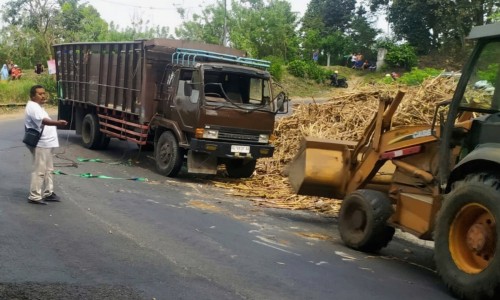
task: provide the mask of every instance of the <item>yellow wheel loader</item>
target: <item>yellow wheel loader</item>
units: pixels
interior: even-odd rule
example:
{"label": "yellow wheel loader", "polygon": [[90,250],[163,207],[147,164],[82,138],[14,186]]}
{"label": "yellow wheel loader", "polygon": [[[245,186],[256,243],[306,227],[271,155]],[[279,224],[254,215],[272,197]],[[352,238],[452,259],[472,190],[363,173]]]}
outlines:
{"label": "yellow wheel loader", "polygon": [[357,142],[305,138],[298,153],[290,165],[289,180],[296,193],[305,195],[324,196],[343,199],[338,219],[340,235],[346,245],[356,250],[372,252],[387,246],[394,234],[396,228],[409,232],[422,239],[435,241],[435,258],[437,270],[446,284],[456,296],[466,299],[500,299],[500,246],[499,242],[500,224],[500,24],[492,24],[472,28],[469,38],[476,41],[476,46],[464,68],[454,96],[451,100],[437,104],[432,124],[393,127],[391,120],[404,95],[401,91],[393,99],[380,101],[377,114],[365,131],[362,139]]}

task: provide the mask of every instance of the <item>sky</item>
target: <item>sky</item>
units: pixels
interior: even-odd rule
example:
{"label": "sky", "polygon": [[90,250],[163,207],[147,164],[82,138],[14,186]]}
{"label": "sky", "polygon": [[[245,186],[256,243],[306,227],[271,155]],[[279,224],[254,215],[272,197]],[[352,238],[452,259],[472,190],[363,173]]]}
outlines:
{"label": "sky", "polygon": [[[144,0],[140,1],[136,0],[80,0],[80,3],[87,3],[95,7],[103,19],[109,23],[112,21],[123,29],[130,24],[132,20],[141,18],[149,21],[149,26],[155,26],[157,25],[169,27],[171,35],[175,33],[174,29],[182,23],[180,16],[177,12],[177,8],[184,8],[188,17],[197,12],[201,12],[204,7],[217,2],[217,0]],[[288,0],[291,4],[293,12],[297,12],[301,18],[302,17],[310,0]],[[376,25],[383,30],[387,32],[387,23],[380,17]],[[0,0],[0,7],[8,1],[9,0]],[[232,0],[227,0],[228,5]]]}
{"label": "sky", "polygon": [[[169,26],[170,30],[170,34],[174,32],[174,28],[179,26],[182,22],[180,16],[177,12],[177,8],[181,7],[186,10],[188,16],[201,11],[206,6],[218,2],[215,0],[146,0],[141,1],[133,0],[87,0],[86,2],[95,7],[98,11],[102,18],[108,22],[112,21],[120,26],[120,28],[125,28],[135,18],[141,18],[149,20],[151,25]],[[298,12],[301,17],[305,11],[310,0],[290,0],[292,7],[292,11]],[[231,0],[227,0],[228,5]]]}

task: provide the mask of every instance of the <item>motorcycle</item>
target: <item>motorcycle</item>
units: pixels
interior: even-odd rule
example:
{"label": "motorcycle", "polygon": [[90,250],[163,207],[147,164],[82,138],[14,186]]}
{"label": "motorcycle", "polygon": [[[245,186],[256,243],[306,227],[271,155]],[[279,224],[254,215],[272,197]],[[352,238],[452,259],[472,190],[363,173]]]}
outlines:
{"label": "motorcycle", "polygon": [[347,88],[348,87],[347,78],[343,76],[340,76],[336,73],[335,73],[330,76],[331,83],[330,81],[330,86],[337,87]]}

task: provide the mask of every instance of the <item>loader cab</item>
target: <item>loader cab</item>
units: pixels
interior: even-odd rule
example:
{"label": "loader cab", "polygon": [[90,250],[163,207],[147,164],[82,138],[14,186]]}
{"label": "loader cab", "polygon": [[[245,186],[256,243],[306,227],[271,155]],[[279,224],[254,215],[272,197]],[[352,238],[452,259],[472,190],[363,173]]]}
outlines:
{"label": "loader cab", "polygon": [[[440,182],[442,186],[453,181],[470,171],[465,172],[463,168],[470,168],[473,164],[466,165],[470,159],[469,155],[481,146],[487,144],[500,144],[500,93],[500,24],[491,24],[483,26],[475,27],[471,32],[469,38],[476,40],[476,45],[469,60],[463,69],[462,74],[453,98],[450,104],[448,113],[441,136],[440,159]],[[458,123],[469,123],[464,128],[463,132],[459,135],[460,139],[457,144],[457,127]],[[480,163],[491,164],[483,161],[489,154],[481,155],[481,160],[476,161],[476,166],[483,167]],[[453,154],[456,145],[460,147],[458,154]]]}

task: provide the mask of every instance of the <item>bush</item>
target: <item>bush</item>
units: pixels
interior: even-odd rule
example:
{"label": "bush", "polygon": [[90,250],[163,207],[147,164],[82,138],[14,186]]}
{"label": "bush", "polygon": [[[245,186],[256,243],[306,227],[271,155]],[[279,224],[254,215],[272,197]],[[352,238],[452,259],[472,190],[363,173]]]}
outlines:
{"label": "bush", "polygon": [[284,62],[282,58],[276,57],[270,56],[272,57],[267,57],[263,59],[271,62],[271,65],[269,71],[270,73],[276,81],[281,81],[283,77],[283,71],[284,73],[283,67],[285,63]]}
{"label": "bush", "polygon": [[389,67],[394,68],[405,68],[406,70],[410,70],[418,64],[418,58],[415,49],[407,43],[402,44],[398,44],[394,42],[389,40],[378,42],[377,47],[379,48],[383,48],[387,49],[387,54],[385,58],[385,61]]}
{"label": "bush", "polygon": [[289,63],[288,68],[288,72],[294,76],[301,78],[314,80],[318,83],[322,83],[330,76],[330,72],[326,70],[317,64],[313,62],[307,62],[299,60],[296,60]]}
{"label": "bush", "polygon": [[388,50],[386,58],[386,62],[390,65],[394,67],[402,67],[408,70],[417,65],[418,59],[414,48],[408,44],[404,44],[402,45],[396,45]]}
{"label": "bush", "polygon": [[491,83],[495,83],[496,81],[497,76],[498,64],[496,63],[491,63],[493,64],[489,64],[486,70],[479,70],[478,72],[480,81],[481,80],[485,80]]}
{"label": "bush", "polygon": [[288,72],[295,77],[304,78],[306,77],[306,69],[307,67],[306,62],[305,62],[301,60],[297,60],[290,62],[288,65]]}
{"label": "bush", "polygon": [[424,80],[430,77],[434,77],[439,75],[442,71],[440,70],[435,69],[431,68],[425,68],[423,69],[413,68],[411,72],[407,73],[406,73],[400,78],[399,79],[400,82],[409,85],[417,85],[421,84]]}

